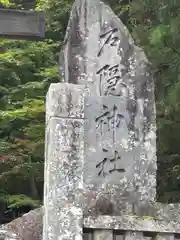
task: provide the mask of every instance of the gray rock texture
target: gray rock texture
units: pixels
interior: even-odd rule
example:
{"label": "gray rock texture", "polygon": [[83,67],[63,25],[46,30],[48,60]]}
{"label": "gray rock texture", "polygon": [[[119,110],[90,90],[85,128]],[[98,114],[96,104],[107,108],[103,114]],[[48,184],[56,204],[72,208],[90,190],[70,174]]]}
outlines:
{"label": "gray rock texture", "polygon": [[[64,45],[61,56],[62,66],[61,72],[64,82],[50,85],[46,100],[46,131],[45,166],[44,210],[40,209],[31,212],[1,228],[15,233],[22,240],[42,240],[42,215],[43,213],[43,240],[84,240],[88,239],[99,240],[123,239],[127,240],[148,239],[179,239],[176,234],[180,232],[180,210],[179,205],[166,205],[155,202],[156,192],[156,137],[154,83],[150,65],[144,53],[134,42],[126,28],[108,6],[98,0],[76,0],[72,9]],[[83,229],[93,229],[91,233],[83,233]]]}
{"label": "gray rock texture", "polygon": [[47,95],[46,108],[47,115],[46,120],[46,137],[45,158],[44,209],[44,224],[43,239],[56,239],[63,240],[67,239],[72,240],[76,238],[80,240],[82,235],[82,230],[83,210],[81,204],[81,197],[83,190],[83,180],[82,176],[83,170],[84,148],[84,86],[80,86],[74,87],[74,84],[62,83],[57,84],[52,84]]}
{"label": "gray rock texture", "polygon": [[[84,217],[83,222],[83,227],[87,228],[96,229],[109,229],[129,231],[137,231],[149,233],[154,233],[154,232],[163,234],[164,233],[174,233],[172,234],[180,233],[180,208],[179,204],[168,204],[154,203],[146,207],[146,212],[144,212],[145,215],[142,214],[138,215],[125,215],[122,211],[119,216],[111,216],[107,215],[91,216]],[[32,211],[15,220],[11,222],[6,225],[0,227],[0,236],[11,236],[12,234],[16,234],[18,240],[42,240],[42,229],[43,207]],[[177,237],[173,239],[178,239]]]}
{"label": "gray rock texture", "polygon": [[99,0],[76,0],[73,6],[61,55],[62,77],[64,83],[52,84],[48,92],[46,102],[46,136],[45,171],[44,216],[44,229],[43,236],[44,240],[51,239],[56,240],[75,239],[82,240],[83,216],[107,215],[112,216],[123,214],[133,214],[137,205],[140,201],[144,203],[155,200],[156,190],[156,137],[154,87],[154,83],[150,65],[142,49],[136,46],[128,31],[111,9]]}
{"label": "gray rock texture", "polygon": [[[42,220],[43,212],[43,208],[39,208],[41,209],[36,209],[26,214],[19,218],[18,218],[11,222],[5,225],[1,226],[0,227],[0,238],[1,236],[1,232],[3,231],[4,236],[7,237],[7,240],[16,240],[14,239],[23,240],[42,240],[43,218]],[[14,235],[11,234],[15,234],[16,237],[12,238],[9,237]]]}
{"label": "gray rock texture", "polygon": [[85,127],[84,132],[85,136],[84,177],[84,184],[92,191],[104,192],[112,197],[112,190],[117,199],[121,199],[132,202],[142,200],[148,201],[155,200],[156,192],[156,138],[154,88],[154,82],[150,65],[142,49],[136,46],[128,31],[119,19],[108,6],[98,0],[76,0],[72,9],[70,18],[65,38],[65,44],[61,54],[62,74],[64,81],[71,83],[85,86],[88,90],[85,95],[84,106]]}
{"label": "gray rock texture", "polygon": [[10,9],[0,9],[0,23],[1,21],[0,28],[0,36],[3,37],[13,39],[37,40],[41,40],[45,38],[45,21],[44,17],[42,13],[29,11],[22,11]]}

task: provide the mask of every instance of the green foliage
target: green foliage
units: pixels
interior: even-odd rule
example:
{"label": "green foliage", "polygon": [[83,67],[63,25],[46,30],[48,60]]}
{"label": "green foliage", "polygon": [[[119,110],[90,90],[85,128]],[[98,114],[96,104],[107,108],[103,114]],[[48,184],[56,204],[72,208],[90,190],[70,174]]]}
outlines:
{"label": "green foliage", "polygon": [[11,4],[9,0],[0,0],[0,5],[7,6],[5,7],[9,7],[13,4],[12,3]]}
{"label": "green foliage", "polygon": [[33,209],[34,208],[36,208],[40,206],[40,201],[31,199],[32,198],[25,196],[27,195],[20,194],[22,195],[9,195],[7,198],[8,209],[10,209],[10,211],[14,211],[12,210],[15,209],[20,208],[25,206],[29,206]]}
{"label": "green foliage", "polygon": [[165,202],[176,202],[180,200],[179,182],[178,179],[180,175],[180,170],[179,166],[180,158],[180,150],[179,146],[180,138],[180,60],[180,14],[179,16],[180,5],[180,1],[162,0],[163,1],[148,0],[142,1],[138,0],[132,2],[131,14],[132,32],[137,42],[142,45],[150,61],[152,62],[156,78],[157,124],[158,128],[157,132],[158,136],[157,142],[158,152],[158,200]]}
{"label": "green foliage", "polygon": [[[63,39],[64,32],[58,33],[56,38],[53,37],[55,32],[52,27],[54,19],[63,19],[68,13],[62,10],[56,13],[58,4],[62,7],[62,2],[59,3],[46,1],[36,1],[16,0],[13,7],[21,9],[25,9],[33,7],[37,10],[50,11],[47,15],[47,25],[46,40],[41,42],[21,41],[2,39],[0,41],[0,139],[0,188],[3,192],[0,196],[0,211],[4,212],[4,218],[2,222],[9,221],[37,206],[42,202],[43,196],[44,155],[44,138],[45,126],[44,122],[45,118],[44,99],[50,83],[59,81],[58,53],[60,49],[61,43],[60,39]],[[65,23],[62,22],[62,26],[57,26],[65,31]],[[69,11],[70,6],[67,1],[64,6]]]}

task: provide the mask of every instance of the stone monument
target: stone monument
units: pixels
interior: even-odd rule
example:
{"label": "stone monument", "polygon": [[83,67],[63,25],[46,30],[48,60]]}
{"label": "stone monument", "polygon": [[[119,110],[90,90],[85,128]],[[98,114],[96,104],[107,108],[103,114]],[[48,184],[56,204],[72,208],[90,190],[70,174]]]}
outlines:
{"label": "stone monument", "polygon": [[63,50],[61,56],[61,77],[64,83],[51,84],[46,98],[46,135],[44,207],[30,212],[22,217],[13,221],[0,229],[6,229],[15,232],[19,239],[30,240],[42,240],[42,215],[43,217],[43,240],[123,240],[176,240],[180,239],[180,204],[162,204],[156,202],[156,137],[154,89],[154,84],[150,66],[142,50],[137,47],[125,27],[108,6],[98,0],[76,0],[73,6],[68,26]]}
{"label": "stone monument", "polygon": [[154,83],[149,64],[143,51],[135,45],[133,40],[125,27],[109,7],[97,0],[83,0],[75,2],[71,15],[65,40],[64,54],[64,81],[74,84],[87,86],[88,92],[85,96],[84,103],[85,132],[84,149],[84,183],[89,189],[90,185],[99,192],[101,187],[105,190],[104,185],[108,186],[117,190],[116,197],[132,199],[132,195],[140,200],[154,200],[156,191],[156,149]]}
{"label": "stone monument", "polygon": [[61,75],[64,83],[51,84],[46,101],[46,150],[45,161],[44,230],[43,240],[52,239],[82,239],[83,224],[83,215],[107,215],[111,216],[129,214],[133,214],[135,205],[141,202],[155,201],[156,191],[156,150],[154,84],[150,66],[143,51],[135,45],[133,40],[125,27],[108,6],[98,0],[76,0],[73,6],[65,38],[65,43],[61,55]]}

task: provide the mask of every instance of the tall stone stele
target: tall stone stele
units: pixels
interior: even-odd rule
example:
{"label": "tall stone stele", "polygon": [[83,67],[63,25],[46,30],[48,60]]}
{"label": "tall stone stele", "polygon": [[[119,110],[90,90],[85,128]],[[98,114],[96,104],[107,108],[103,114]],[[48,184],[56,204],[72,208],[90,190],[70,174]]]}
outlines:
{"label": "tall stone stele", "polygon": [[134,42],[126,28],[108,6],[98,0],[76,0],[73,6],[65,38],[65,42],[61,57],[61,72],[64,83],[51,84],[47,95],[46,106],[46,145],[44,215],[44,240],[67,240],[82,239],[83,223],[83,215],[103,214],[111,215],[133,214],[133,207],[136,203],[154,201],[156,193],[156,150],[155,117],[154,84],[149,64],[144,53],[139,47],[135,46]]}

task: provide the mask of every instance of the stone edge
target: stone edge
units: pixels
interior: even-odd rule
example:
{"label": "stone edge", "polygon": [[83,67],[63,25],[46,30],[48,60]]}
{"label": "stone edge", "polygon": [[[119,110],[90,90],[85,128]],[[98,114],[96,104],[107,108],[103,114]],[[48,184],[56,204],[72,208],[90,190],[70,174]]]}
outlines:
{"label": "stone edge", "polygon": [[105,216],[91,217],[86,217],[83,222],[84,224],[84,228],[91,229],[104,229],[119,230],[134,231],[149,232],[168,233],[166,232],[176,233],[180,233],[180,223],[179,223],[175,221],[169,221],[169,222],[161,220],[156,220],[154,219],[150,216],[145,216],[141,217],[135,216],[107,216],[103,215]]}

